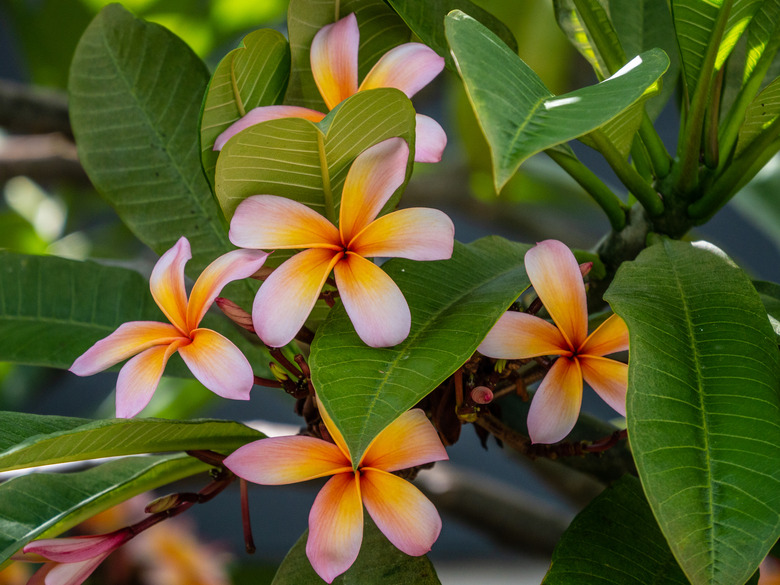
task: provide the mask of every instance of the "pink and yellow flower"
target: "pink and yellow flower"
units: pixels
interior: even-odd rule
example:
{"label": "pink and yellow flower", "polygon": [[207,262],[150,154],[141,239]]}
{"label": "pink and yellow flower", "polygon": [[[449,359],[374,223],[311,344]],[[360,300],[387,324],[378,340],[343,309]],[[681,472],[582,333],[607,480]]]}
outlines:
{"label": "pink and yellow flower", "polygon": [[270,346],[278,347],[289,343],[300,329],[311,311],[328,276],[333,271],[341,300],[360,338],[372,347],[392,346],[404,340],[410,331],[411,315],[403,294],[388,275],[365,257],[399,257],[417,260],[437,260],[451,258],[455,230],[450,219],[441,211],[423,208],[402,209],[377,218],[378,214],[404,179],[409,150],[403,138],[391,138],[369,148],[357,157],[349,170],[344,184],[339,212],[338,228],[324,217],[301,203],[286,198],[269,195],[254,195],[240,202],[232,219],[229,236],[234,245],[251,248],[304,250],[286,261],[267,278],[255,297],[253,308],[254,328],[261,339]]}
{"label": "pink and yellow flower", "polygon": [[[444,68],[444,60],[428,47],[419,43],[407,43],[394,48],[383,55],[366,76],[362,83],[358,86],[358,63],[359,31],[356,16],[352,13],[333,24],[323,27],[314,37],[311,48],[311,70],[320,93],[329,110],[359,91],[384,87],[396,88],[405,93],[409,98],[435,78]],[[325,114],[311,109],[295,106],[266,106],[253,109],[223,132],[216,140],[213,150],[220,150],[229,139],[240,131],[256,124],[270,120],[288,117],[296,117],[318,122],[324,118]],[[438,123],[428,116],[416,114],[416,139],[415,162],[439,162],[448,138]]]}
{"label": "pink and yellow flower", "polygon": [[252,250],[235,250],[218,258],[207,267],[194,284],[189,300],[185,291],[184,266],[191,257],[190,245],[187,239],[183,237],[159,259],[152,272],[150,286],[153,298],[170,323],[143,321],[125,323],[109,336],[97,342],[74,362],[69,371],[81,376],[91,375],[133,356],[120,370],[116,387],[116,417],[129,418],[141,411],[151,399],[169,359],[177,350],[195,377],[211,391],[225,398],[247,400],[254,381],[252,369],[246,358],[232,342],[213,330],[198,327],[200,322],[221,289],[230,281],[249,277],[261,267],[268,253]]}
{"label": "pink and yellow flower", "polygon": [[628,349],[629,338],[626,324],[618,315],[612,315],[591,334],[587,335],[588,318],[585,289],[578,264],[570,250],[563,243],[548,239],[528,251],[525,257],[526,271],[536,292],[555,324],[529,314],[509,311],[502,316],[478,348],[483,355],[499,359],[525,359],[543,356],[558,356],[533,397],[527,421],[529,434],[534,443],[553,443],[561,440],[572,430],[580,411],[584,379],[606,403],[619,413],[625,415],[628,365],[603,356]]}
{"label": "pink and yellow flower", "polygon": [[294,436],[263,439],[241,447],[223,462],[237,475],[251,482],[266,485],[281,485],[331,476],[316,498],[309,516],[309,534],[306,549],[307,555],[316,573],[329,583],[353,564],[361,546],[363,526],[363,505],[381,531],[393,545],[408,555],[419,556],[428,552],[440,533],[441,520],[433,504],[413,485],[391,472],[448,458],[435,430],[422,411],[417,409],[406,412],[383,430],[371,443],[355,467],[345,441],[323,407],[319,407],[322,418],[335,444],[314,437]]}

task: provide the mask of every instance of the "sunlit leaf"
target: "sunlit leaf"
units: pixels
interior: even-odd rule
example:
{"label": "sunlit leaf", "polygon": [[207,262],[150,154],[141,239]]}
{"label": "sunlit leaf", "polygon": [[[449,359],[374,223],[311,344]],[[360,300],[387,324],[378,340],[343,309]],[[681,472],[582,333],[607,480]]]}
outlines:
{"label": "sunlit leaf", "polygon": [[780,113],[780,78],[777,78],[758,94],[747,108],[744,121],[739,132],[735,156],[738,156],[772,124]]}
{"label": "sunlit leaf", "polygon": [[693,585],[745,583],[780,535],[780,406],[780,364],[776,340],[758,295],[747,276],[714,248],[665,240],[643,251],[635,261],[622,265],[605,298],[628,325],[631,337],[627,407],[628,432],[641,481],[657,520],[677,560]]}
{"label": "sunlit leaf", "polygon": [[497,238],[485,238],[468,245],[456,244],[452,259],[438,262],[416,262],[399,258],[382,265],[400,288],[410,306],[412,322],[410,334],[404,342],[391,348],[372,348],[361,342],[342,306],[336,306],[317,333],[311,353],[312,380],[320,398],[344,436],[354,460],[358,460],[374,436],[405,411],[412,407],[467,360],[503,312],[529,284],[523,264],[523,257],[528,247]]}
{"label": "sunlit leaf", "polygon": [[609,12],[609,5],[608,0],[583,0],[581,6],[588,11],[585,15],[578,10],[574,0],[554,0],[553,4],[557,21],[561,29],[565,33],[572,44],[592,66],[599,80],[607,78],[616,69],[609,65],[619,62],[621,66],[626,60],[626,55],[613,25]]}

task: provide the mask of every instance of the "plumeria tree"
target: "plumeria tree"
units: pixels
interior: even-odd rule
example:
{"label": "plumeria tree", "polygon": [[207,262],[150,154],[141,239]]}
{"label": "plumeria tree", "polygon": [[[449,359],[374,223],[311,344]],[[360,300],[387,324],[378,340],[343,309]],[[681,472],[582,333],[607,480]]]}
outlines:
{"label": "plumeria tree", "polygon": [[[197,504],[223,506],[233,493],[241,500],[247,549],[253,549],[247,484],[281,485],[321,479],[305,532],[279,567],[272,583],[440,583],[427,555],[443,527],[433,494],[415,486],[471,425],[487,447],[589,474],[603,490],[570,522],[553,553],[544,585],[656,583],[735,585],[759,582],[759,564],[777,551],[780,523],[780,285],[752,279],[725,251],[690,236],[750,183],[780,149],[780,0],[551,0],[558,26],[595,73],[577,89],[556,96],[526,62],[508,25],[469,0],[290,0],[286,36],[267,27],[251,32],[210,71],[179,37],[115,4],[105,7],[84,31],[71,63],[68,108],[80,161],[94,186],[136,238],[159,256],[149,279],[126,267],[0,251],[0,360],[65,369],[81,377],[118,368],[114,417],[99,420],[0,412],[0,471],[25,470],[55,463],[90,462],[76,473],[24,473],[0,484],[0,562],[43,562],[29,583],[79,585],[116,551]],[[456,241],[453,221],[440,209],[404,206],[404,190],[431,176],[457,140],[455,127],[416,112],[415,95],[445,70],[470,106],[487,147],[493,191],[504,192],[536,154],[573,179],[609,228],[588,250],[578,250],[552,229],[532,243],[489,236],[467,244]],[[242,420],[145,417],[163,377],[194,378],[220,400],[245,400]],[[129,498],[185,478],[203,484],[198,492],[177,491],[152,501],[134,523],[104,534],[64,536],[75,525]],[[290,394],[300,417],[300,433],[267,437],[256,395]],[[583,395],[592,391],[611,414],[603,420],[582,411]],[[661,138],[660,111],[679,122],[676,149]],[[591,168],[595,153],[613,178]]]}

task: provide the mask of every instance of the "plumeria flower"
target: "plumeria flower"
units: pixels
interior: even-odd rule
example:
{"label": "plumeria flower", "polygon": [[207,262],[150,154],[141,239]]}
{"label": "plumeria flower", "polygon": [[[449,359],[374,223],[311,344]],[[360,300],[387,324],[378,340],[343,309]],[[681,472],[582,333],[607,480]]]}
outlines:
{"label": "plumeria flower", "polygon": [[532,400],[527,422],[530,438],[537,443],[552,443],[562,440],[574,427],[580,411],[584,379],[608,405],[625,417],[628,365],[602,356],[629,349],[628,328],[619,316],[613,315],[587,336],[588,319],[585,289],[578,264],[570,250],[563,243],[547,239],[527,252],[524,260],[527,273],[536,292],[555,324],[526,313],[507,311],[498,321],[477,350],[484,355],[499,359],[525,359],[542,356],[559,356],[540,384]]}
{"label": "plumeria flower", "polygon": [[296,201],[272,195],[257,195],[249,197],[240,203],[231,221],[229,238],[237,246],[262,249],[304,249],[285,262],[266,279],[255,297],[253,308],[254,329],[268,346],[279,347],[291,341],[310,313],[329,274],[333,271],[341,300],[360,338],[371,347],[394,346],[404,340],[410,331],[411,319],[409,308],[400,290],[390,277],[366,257],[399,257],[417,260],[437,260],[451,258],[455,230],[450,219],[441,211],[423,208],[402,209],[377,218],[378,214],[397,188],[403,183],[409,150],[402,138],[390,138],[366,150],[357,157],[348,172],[342,192],[338,228],[318,213]]}
{"label": "plumeria flower", "polygon": [[52,539],[45,539],[34,541],[25,546],[23,550],[25,554],[37,555],[48,561],[31,578],[27,585],[81,585],[101,563],[115,550],[134,537],[134,533],[126,528],[108,534]]}
{"label": "plumeria flower", "polygon": [[323,407],[319,408],[326,427],[335,444],[316,438],[304,436],[289,436],[263,439],[243,446],[225,459],[224,464],[238,476],[255,483],[266,485],[284,485],[332,475],[316,497],[309,516],[309,533],[306,548],[307,556],[318,575],[329,583],[351,566],[357,557],[362,542],[364,505],[377,526],[393,545],[408,555],[419,556],[428,552],[440,533],[441,520],[433,504],[413,485],[391,472],[448,458],[435,430],[422,411],[418,409],[407,411],[382,431],[371,443],[355,467],[344,439]]}
{"label": "plumeria flower", "polygon": [[134,355],[120,370],[116,387],[116,417],[128,418],[134,416],[144,408],[154,393],[169,358],[177,351],[196,378],[211,391],[225,398],[248,400],[254,377],[249,361],[232,342],[213,330],[197,327],[221,289],[230,281],[249,277],[261,267],[268,253],[252,250],[234,250],[218,258],[205,269],[195,283],[188,301],[185,289],[184,266],[191,257],[189,241],[183,236],[172,248],[162,255],[152,271],[150,286],[153,298],[170,323],[143,321],[125,323],[109,336],[97,342],[74,362],[69,371],[81,376],[92,375]]}
{"label": "plumeria flower", "polygon": [[[356,16],[351,14],[333,24],[325,26],[315,35],[311,47],[311,70],[320,93],[329,110],[359,91],[384,87],[397,88],[410,98],[439,74],[444,66],[444,59],[422,43],[407,43],[394,48],[383,55],[358,86],[358,63],[359,31]],[[229,139],[242,130],[259,123],[274,119],[289,117],[305,118],[318,123],[326,114],[311,109],[295,106],[266,106],[253,109],[223,132],[216,140],[213,150],[220,150]],[[415,162],[439,162],[447,141],[446,134],[439,124],[430,117],[416,114],[416,139]]]}

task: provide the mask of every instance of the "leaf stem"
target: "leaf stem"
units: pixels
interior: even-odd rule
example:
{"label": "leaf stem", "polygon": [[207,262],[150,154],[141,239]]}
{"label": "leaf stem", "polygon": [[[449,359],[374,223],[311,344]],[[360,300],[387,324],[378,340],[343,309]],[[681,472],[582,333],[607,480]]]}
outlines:
{"label": "leaf stem", "polygon": [[325,209],[325,217],[335,225],[337,221],[332,190],[326,156],[324,142],[324,135],[319,131],[317,131],[318,150],[320,162]]}
{"label": "leaf stem", "polygon": [[234,68],[235,64],[235,60],[231,57],[230,77],[231,81],[231,85],[235,102],[238,109],[241,117],[245,116],[246,112],[245,107],[243,103],[238,86]]}
{"label": "leaf stem", "polygon": [[664,205],[658,194],[624,158],[613,144],[599,129],[589,135],[599,151],[619,178],[651,216],[657,216],[663,213]]}
{"label": "leaf stem", "polygon": [[593,199],[604,211],[613,229],[618,232],[625,226],[626,220],[625,215],[626,211],[620,199],[589,169],[575,157],[572,157],[551,147],[544,152],[575,180]]}
{"label": "leaf stem", "polygon": [[650,160],[653,171],[653,175],[659,179],[667,176],[671,167],[671,158],[663,142],[654,127],[648,115],[644,112],[639,131],[639,135],[644,145]]}

